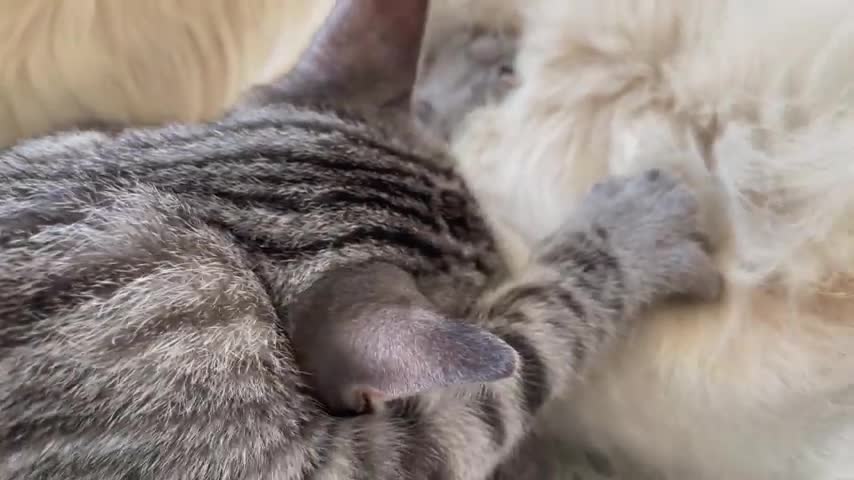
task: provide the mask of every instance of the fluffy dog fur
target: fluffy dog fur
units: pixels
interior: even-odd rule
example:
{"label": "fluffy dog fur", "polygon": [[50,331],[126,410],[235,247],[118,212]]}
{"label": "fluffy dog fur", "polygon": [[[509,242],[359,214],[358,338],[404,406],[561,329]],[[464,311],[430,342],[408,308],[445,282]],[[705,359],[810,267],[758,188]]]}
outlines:
{"label": "fluffy dog fur", "polygon": [[854,480],[854,180],[854,4],[847,0],[596,0],[538,0],[525,5],[525,36],[518,64],[523,85],[502,104],[475,112],[454,146],[463,169],[480,198],[491,207],[495,223],[520,235],[512,253],[524,257],[524,246],[553,230],[591,184],[603,176],[658,165],[680,172],[704,192],[707,219],[717,227],[718,262],[726,276],[728,295],[715,306],[675,305],[658,310],[627,339],[624,346],[565,407],[597,446],[625,454],[675,480]]}
{"label": "fluffy dog fur", "polygon": [[247,86],[266,81],[288,69],[335,0],[147,0],[143,1],[85,0],[66,1],[44,0],[0,0],[0,147],[21,138],[82,124],[152,124],[167,121],[192,121],[212,119],[230,105]]}

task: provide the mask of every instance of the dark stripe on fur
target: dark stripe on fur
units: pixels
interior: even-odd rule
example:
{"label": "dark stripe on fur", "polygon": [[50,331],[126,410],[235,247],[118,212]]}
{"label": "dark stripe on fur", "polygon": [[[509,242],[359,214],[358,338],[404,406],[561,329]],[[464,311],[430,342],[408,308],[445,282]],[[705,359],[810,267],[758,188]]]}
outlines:
{"label": "dark stripe on fur", "polygon": [[479,400],[476,411],[477,414],[489,432],[492,444],[497,448],[503,448],[507,440],[507,432],[503,413],[499,401],[488,393],[484,393]]}
{"label": "dark stripe on fur", "polygon": [[381,465],[387,461],[387,459],[375,458],[373,449],[365,448],[358,448],[358,446],[367,445],[371,445],[372,439],[368,436],[369,432],[357,428],[353,433],[353,444],[357,446],[352,450],[353,460],[351,471],[354,475],[353,480],[371,480],[385,476],[380,474],[375,467]]}
{"label": "dark stripe on fur", "polygon": [[384,196],[367,193],[356,193],[346,190],[327,191],[319,194],[310,201],[306,201],[306,195],[295,192],[272,192],[268,191],[252,192],[245,191],[241,192],[218,190],[210,193],[216,197],[227,201],[240,208],[262,207],[276,213],[295,214],[302,214],[316,211],[331,217],[359,206],[364,206],[380,212],[392,212],[403,219],[414,220],[434,232],[438,232],[441,228],[434,216],[422,210],[395,202]]}
{"label": "dark stripe on fur", "polygon": [[550,285],[544,284],[524,284],[526,285],[517,286],[508,291],[498,300],[492,305],[488,313],[489,317],[499,317],[513,310],[519,302],[527,302],[534,298],[546,298],[551,291]]}
{"label": "dark stripe on fur", "polygon": [[557,299],[561,307],[567,311],[572,313],[575,318],[571,319],[565,319],[566,322],[573,321],[583,321],[586,317],[586,311],[583,305],[576,297],[572,291],[563,289],[556,292]]}
{"label": "dark stripe on fur", "polygon": [[[335,442],[341,423],[334,421],[330,421],[320,420],[322,426],[315,427],[322,432],[319,442],[314,443],[312,450],[313,455],[310,458],[309,464],[305,471],[310,472],[309,476],[313,476],[323,471],[326,467],[333,459],[335,447]],[[303,437],[308,436],[303,433]]]}
{"label": "dark stripe on fur", "polygon": [[329,251],[339,251],[346,248],[372,244],[387,245],[405,249],[415,253],[421,257],[435,261],[436,268],[443,269],[450,269],[448,254],[458,259],[467,260],[461,251],[453,253],[448,250],[444,250],[423,236],[416,235],[403,229],[368,226],[358,228],[354,231],[333,238],[314,241],[297,246],[280,242],[278,238],[269,236],[247,235],[231,230],[232,236],[248,250],[263,253],[272,257],[288,260],[298,257],[303,259]]}
{"label": "dark stripe on fur", "polygon": [[574,365],[576,370],[581,368],[588,355],[588,349],[587,345],[585,341],[582,337],[575,335],[572,340],[572,349],[571,351]]}
{"label": "dark stripe on fur", "polygon": [[400,426],[403,438],[400,443],[401,449],[399,462],[401,469],[404,473],[403,479],[427,479],[446,480],[454,477],[447,474],[444,465],[448,456],[442,449],[440,436],[432,430],[429,420],[417,407],[416,399],[395,402],[391,405],[392,413],[395,423]]}
{"label": "dark stripe on fur", "polygon": [[545,364],[539,353],[530,340],[520,333],[510,332],[501,336],[512,347],[517,351],[521,360],[520,372],[522,377],[523,395],[523,406],[527,414],[533,415],[543,406],[548,396],[550,388]]}

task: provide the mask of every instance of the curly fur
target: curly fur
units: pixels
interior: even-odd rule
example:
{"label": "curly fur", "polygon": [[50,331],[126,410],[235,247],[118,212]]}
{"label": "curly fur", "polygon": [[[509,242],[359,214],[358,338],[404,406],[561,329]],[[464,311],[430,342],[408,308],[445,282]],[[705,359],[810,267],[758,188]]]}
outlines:
{"label": "curly fur", "polygon": [[82,124],[151,124],[169,121],[195,121],[212,119],[230,105],[247,86],[266,81],[288,69],[334,1],[330,0],[252,0],[235,2],[230,0],[162,0],[113,2],[106,0],[82,0],[70,2],[1,0],[0,5],[0,146],[11,144],[14,140]]}
{"label": "curly fur", "polygon": [[462,168],[479,197],[492,209],[493,220],[529,243],[549,233],[593,182],[605,175],[660,165],[681,173],[704,193],[706,216],[717,228],[718,263],[725,273],[729,295],[717,305],[661,308],[639,327],[609,363],[590,379],[570,410],[598,445],[625,453],[673,479],[854,479],[854,355],[852,284],[854,244],[851,240],[854,173],[854,99],[851,88],[854,83],[854,4],[846,0],[723,1],[689,0],[541,0],[525,5],[525,36],[517,62],[523,85],[502,104],[474,112],[455,146]]}

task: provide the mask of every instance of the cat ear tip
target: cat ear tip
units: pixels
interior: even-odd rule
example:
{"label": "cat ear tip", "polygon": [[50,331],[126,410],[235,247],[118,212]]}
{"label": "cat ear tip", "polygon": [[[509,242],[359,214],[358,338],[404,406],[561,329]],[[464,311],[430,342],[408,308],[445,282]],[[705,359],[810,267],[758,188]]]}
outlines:
{"label": "cat ear tip", "polygon": [[518,364],[515,352],[511,349],[510,351],[497,353],[487,358],[483,365],[477,369],[477,378],[479,382],[493,382],[502,380],[513,376],[517,370]]}
{"label": "cat ear tip", "polygon": [[479,350],[483,356],[482,360],[483,362],[482,367],[487,381],[495,381],[510,377],[515,373],[518,366],[518,356],[516,350],[498,336],[487,332],[484,339],[484,344],[480,346]]}
{"label": "cat ear tip", "polygon": [[502,345],[496,351],[494,366],[496,375],[496,380],[507,378],[511,376],[516,372],[519,363],[517,352],[508,344],[502,340],[498,339]]}
{"label": "cat ear tip", "polygon": [[[448,344],[453,346],[450,350],[458,353],[460,359],[466,359],[461,363],[466,365],[463,371],[469,372],[463,376],[485,382],[500,380],[512,376],[518,368],[518,355],[515,349],[497,335],[488,331],[475,326],[459,322],[455,322],[445,325]],[[459,362],[456,367],[460,368]]]}

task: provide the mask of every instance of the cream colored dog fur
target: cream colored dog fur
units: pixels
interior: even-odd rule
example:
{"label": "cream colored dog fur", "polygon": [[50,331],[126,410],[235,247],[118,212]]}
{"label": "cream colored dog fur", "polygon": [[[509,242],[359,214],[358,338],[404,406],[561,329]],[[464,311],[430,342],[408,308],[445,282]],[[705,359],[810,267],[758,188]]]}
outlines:
{"label": "cream colored dog fur", "polygon": [[500,105],[475,112],[454,145],[462,168],[500,228],[513,231],[520,241],[509,245],[517,259],[525,255],[525,246],[553,230],[593,182],[605,175],[659,166],[681,173],[701,191],[727,285],[727,296],[717,305],[671,305],[649,314],[615,354],[566,402],[568,432],[578,423],[595,445],[623,453],[674,480],[854,480],[854,92],[854,1],[841,0],[537,0],[524,3],[524,41],[518,61],[523,86]]}
{"label": "cream colored dog fur", "polygon": [[195,121],[213,118],[234,101],[247,86],[267,80],[288,69],[329,10],[334,0],[0,0],[0,147],[19,139],[57,129],[92,123],[123,124],[152,124],[167,121]]}

